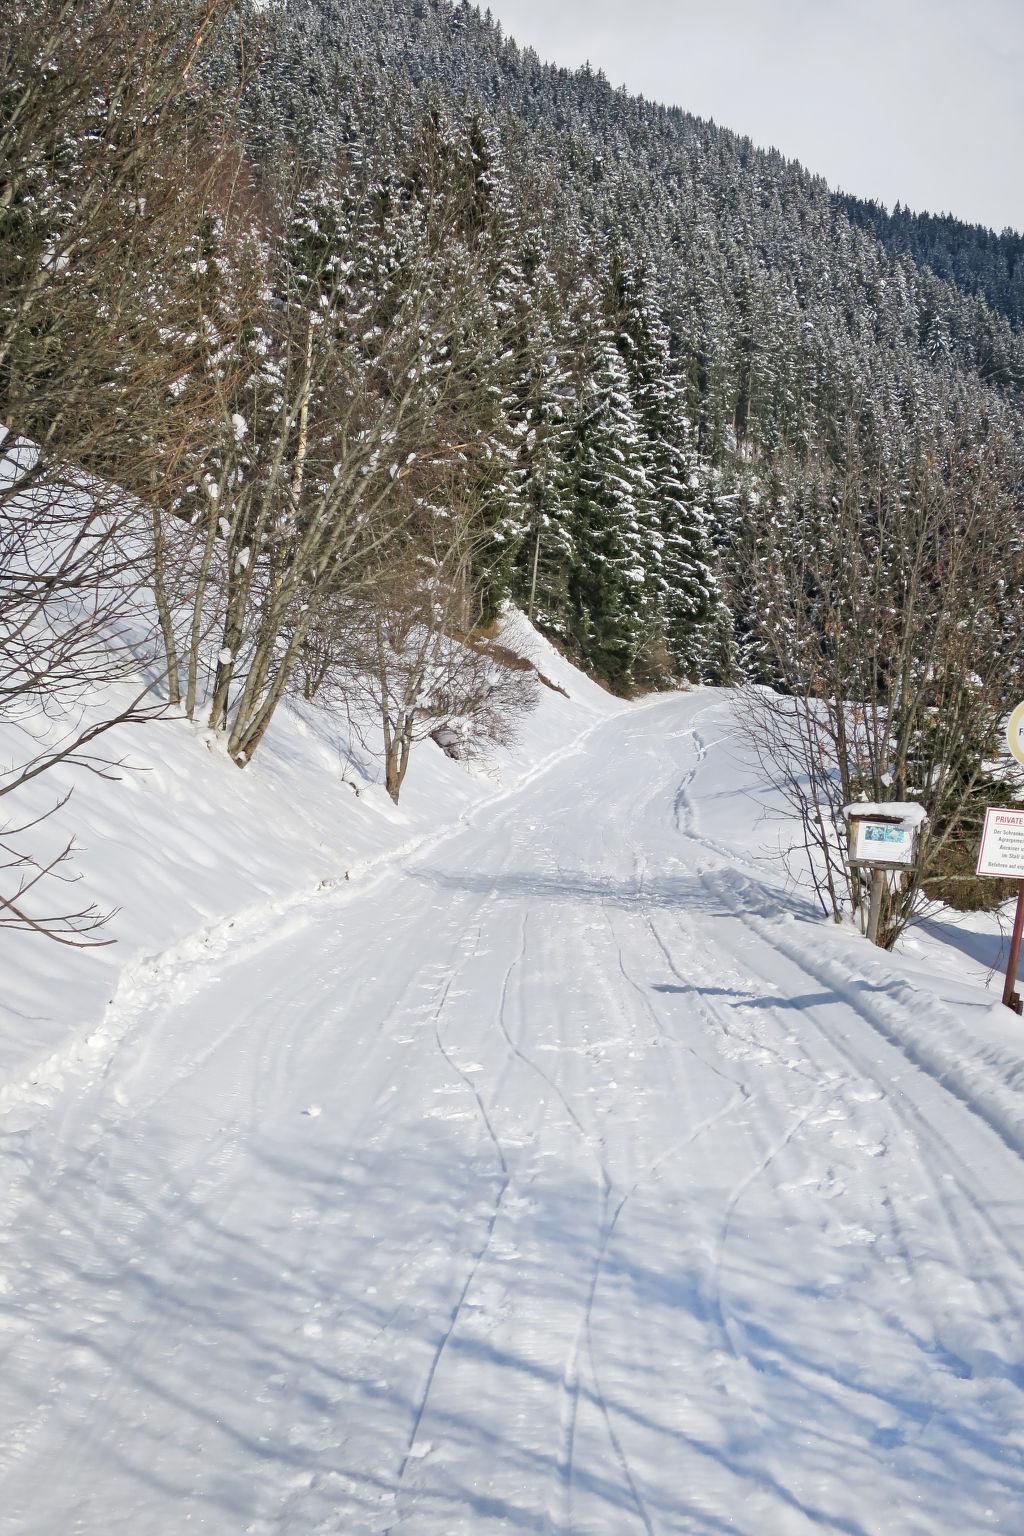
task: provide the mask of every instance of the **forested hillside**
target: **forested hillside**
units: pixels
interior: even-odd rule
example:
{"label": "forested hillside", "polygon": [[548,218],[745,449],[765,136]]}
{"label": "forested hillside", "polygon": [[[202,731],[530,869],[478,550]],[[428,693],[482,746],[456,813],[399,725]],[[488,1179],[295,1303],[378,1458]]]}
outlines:
{"label": "forested hillside", "polygon": [[[453,649],[457,636],[480,643],[507,598],[617,692],[702,680],[773,682],[787,694],[860,700],[884,730],[849,749],[835,792],[906,793],[925,783],[945,838],[955,836],[1020,675],[1024,456],[1024,338],[1012,326],[1014,279],[981,283],[971,231],[948,264],[955,284],[873,237],[870,218],[800,166],[687,114],[614,91],[600,74],[547,67],[474,7],[445,0],[94,0],[19,2],[1,86],[0,415],[9,436],[0,500],[5,585],[0,616],[11,657],[3,707],[57,716],[138,660],[142,608],[150,618],[149,684],[130,718],[174,706],[211,727],[240,767],[250,761],[288,690],[346,700],[369,689],[380,718],[389,785],[395,799],[417,734],[500,733],[521,700],[482,652]],[[79,747],[72,742],[12,766],[5,794]],[[956,747],[933,724],[941,707]]]}
{"label": "forested hillside", "polygon": [[804,169],[708,123],[612,90],[603,76],[546,66],[472,6],[423,0],[296,0],[249,18],[236,42],[249,143],[265,165],[292,154],[329,175],[342,163],[386,181],[417,141],[424,163],[445,156],[458,168],[445,192],[460,186],[500,284],[490,284],[503,341],[521,358],[518,396],[506,403],[521,470],[498,530],[503,546],[501,582],[616,686],[686,675],[732,676],[737,664],[754,665],[746,600],[750,572],[739,568],[750,535],[744,509],[768,496],[779,511],[806,494],[806,478],[845,481],[853,463],[866,484],[883,472],[892,487],[949,458],[958,442],[998,437],[1003,487],[1017,485],[1024,345],[1002,310],[1013,311],[1013,282],[984,286],[974,273],[975,232],[965,231],[954,262],[931,262],[963,284],[947,283],[915,262],[924,242],[893,255],[861,225],[865,220]]}
{"label": "forested hillside", "polygon": [[891,211],[872,201],[839,194],[836,201],[854,224],[873,233],[891,252],[908,255],[969,294],[981,294],[992,309],[1006,315],[1018,331],[1024,326],[1024,235],[1010,228],[999,233],[979,225],[968,225],[950,215],[918,214],[899,204]]}

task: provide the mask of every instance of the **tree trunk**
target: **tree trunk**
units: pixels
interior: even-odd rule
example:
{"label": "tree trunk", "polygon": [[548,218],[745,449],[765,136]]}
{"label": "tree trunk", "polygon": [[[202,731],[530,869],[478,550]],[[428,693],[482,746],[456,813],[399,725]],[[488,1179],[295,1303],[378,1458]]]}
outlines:
{"label": "tree trunk", "polygon": [[389,730],[385,753],[385,784],[389,795],[397,806],[399,802],[402,787],[408,769],[413,741],[414,719],[403,715],[393,731]]}
{"label": "tree trunk", "polygon": [[403,775],[401,769],[401,744],[395,737],[387,750],[385,757],[385,783],[388,794],[396,805],[399,803]]}
{"label": "tree trunk", "polygon": [[216,509],[211,507],[192,607],[192,618],[190,628],[185,703],[186,716],[194,720],[197,701],[199,657],[203,636],[203,609],[215,545],[217,525]]}
{"label": "tree trunk", "polygon": [[166,548],[160,511],[155,510],[152,515],[154,544],[153,555],[153,590],[164,648],[168,697],[171,706],[178,707],[181,703],[181,693],[178,656],[170,602],[165,581],[166,563]]}
{"label": "tree trunk", "polygon": [[531,585],[527,616],[530,623],[533,623],[535,608],[536,591],[538,578],[539,559],[541,539],[541,530],[538,524],[532,566]]}

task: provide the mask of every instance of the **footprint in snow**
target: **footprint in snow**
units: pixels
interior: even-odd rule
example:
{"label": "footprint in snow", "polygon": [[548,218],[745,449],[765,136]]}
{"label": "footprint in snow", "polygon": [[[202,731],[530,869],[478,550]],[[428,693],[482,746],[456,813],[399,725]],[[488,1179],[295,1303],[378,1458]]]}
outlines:
{"label": "footprint in snow", "polygon": [[885,1154],[887,1150],[884,1140],[873,1140],[870,1135],[859,1134],[851,1128],[837,1127],[832,1133],[833,1143],[838,1147],[859,1152],[866,1156],[879,1157]]}
{"label": "footprint in snow", "polygon": [[844,1121],[847,1117],[846,1111],[838,1105],[833,1104],[811,1118],[809,1123],[813,1126],[821,1126],[836,1121]]}
{"label": "footprint in snow", "polygon": [[844,1223],[837,1223],[828,1228],[828,1235],[834,1246],[873,1245],[877,1240],[877,1234],[869,1229],[858,1224]]}

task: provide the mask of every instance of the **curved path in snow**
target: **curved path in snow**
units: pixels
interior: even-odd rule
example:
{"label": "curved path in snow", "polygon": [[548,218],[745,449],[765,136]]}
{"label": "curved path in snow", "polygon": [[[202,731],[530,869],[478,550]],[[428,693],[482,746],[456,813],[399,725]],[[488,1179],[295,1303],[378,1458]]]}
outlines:
{"label": "curved path in snow", "polygon": [[714,1536],[956,1536],[1024,1530],[1024,1212],[1021,1157],[1010,1135],[899,1041],[929,1007],[863,949],[838,941],[727,828],[754,821],[723,701],[700,691],[615,716],[526,788],[360,892],[328,896],[286,932],[157,990],[94,1081],[68,1085],[15,1175],[0,1253],[0,1536],[321,1536],[493,1536]]}

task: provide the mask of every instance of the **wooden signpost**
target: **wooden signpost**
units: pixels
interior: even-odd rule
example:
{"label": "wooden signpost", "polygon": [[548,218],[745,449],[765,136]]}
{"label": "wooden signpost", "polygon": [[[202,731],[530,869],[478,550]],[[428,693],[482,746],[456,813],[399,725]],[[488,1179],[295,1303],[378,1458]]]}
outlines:
{"label": "wooden signpost", "polygon": [[978,876],[1017,881],[1018,890],[1017,904],[1002,1002],[1018,1014],[1024,1013],[1024,1003],[1016,990],[1016,986],[1022,938],[1024,934],[1024,809],[990,808],[986,815],[977,869]]}
{"label": "wooden signpost", "polygon": [[871,869],[871,881],[867,936],[872,943],[878,944],[883,897],[887,872],[908,870],[916,863],[921,826],[928,820],[924,809],[917,803],[885,802],[874,804],[858,802],[845,807],[849,823],[849,860],[851,867]]}
{"label": "wooden signpost", "polygon": [[[1024,1014],[1024,1002],[1016,989],[1022,939],[1024,935],[1024,808],[990,808],[986,814],[977,868],[978,876],[1017,881],[1018,890],[1016,910],[1002,1001],[1004,1005],[1018,1014]],[[1008,729],[1008,742],[1010,753],[1024,767],[1024,702],[1011,713]]]}

